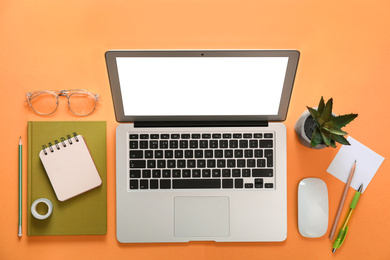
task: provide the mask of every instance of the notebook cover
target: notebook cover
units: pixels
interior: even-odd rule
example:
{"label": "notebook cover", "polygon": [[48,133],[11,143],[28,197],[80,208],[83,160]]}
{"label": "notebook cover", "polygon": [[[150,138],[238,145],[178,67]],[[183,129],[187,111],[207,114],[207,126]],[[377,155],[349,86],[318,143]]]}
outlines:
{"label": "notebook cover", "polygon": [[39,156],[51,183],[52,186],[59,201],[64,201],[100,186],[102,182],[99,174],[94,163],[87,145],[82,135],[78,135],[64,140],[63,140],[43,150],[41,150]]}
{"label": "notebook cover", "polygon": [[[106,121],[28,121],[28,205],[28,221],[27,232],[28,236],[41,235],[101,235],[106,234],[107,228],[107,180],[106,176],[107,172],[106,165]],[[43,145],[47,145],[52,142],[68,135],[73,135],[73,132],[83,135],[102,181],[102,185],[94,189],[62,202],[58,200],[52,187],[49,179],[40,160],[39,155]],[[44,220],[39,220],[34,218],[31,213],[31,206],[34,201],[40,198],[47,198],[53,203],[53,212],[50,217]]]}

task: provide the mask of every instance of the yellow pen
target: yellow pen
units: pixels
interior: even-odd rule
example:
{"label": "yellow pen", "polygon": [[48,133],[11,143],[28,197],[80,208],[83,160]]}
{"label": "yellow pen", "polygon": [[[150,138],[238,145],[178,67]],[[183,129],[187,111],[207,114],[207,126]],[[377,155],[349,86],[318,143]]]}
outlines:
{"label": "yellow pen", "polygon": [[356,192],[350,205],[350,209],[345,221],[333,245],[333,249],[332,252],[335,253],[337,249],[341,246],[344,241],[347,234],[348,228],[348,223],[356,206],[361,194],[361,192],[363,188],[363,184],[361,184],[357,192]]}

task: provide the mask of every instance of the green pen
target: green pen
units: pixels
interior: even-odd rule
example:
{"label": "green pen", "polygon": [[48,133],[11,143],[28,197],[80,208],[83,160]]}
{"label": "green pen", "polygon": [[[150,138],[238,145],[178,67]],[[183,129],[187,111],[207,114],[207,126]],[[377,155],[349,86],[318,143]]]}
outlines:
{"label": "green pen", "polygon": [[333,249],[332,252],[335,253],[337,249],[341,246],[344,241],[347,234],[348,228],[348,223],[356,206],[361,194],[361,192],[363,188],[363,184],[361,184],[359,188],[356,192],[350,205],[350,209],[345,221],[333,245]]}

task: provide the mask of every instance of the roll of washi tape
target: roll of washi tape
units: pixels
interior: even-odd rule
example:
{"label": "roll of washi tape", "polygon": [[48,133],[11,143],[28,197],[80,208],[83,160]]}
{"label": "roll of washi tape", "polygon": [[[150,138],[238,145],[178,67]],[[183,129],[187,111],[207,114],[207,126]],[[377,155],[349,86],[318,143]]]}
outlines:
{"label": "roll of washi tape", "polygon": [[[42,220],[47,218],[51,215],[53,210],[53,206],[51,201],[45,198],[41,198],[36,200],[32,203],[31,210],[31,212],[33,216],[37,219],[38,219]],[[42,215],[38,213],[36,208],[39,203],[43,203],[46,204],[48,209],[46,214],[44,215]]]}

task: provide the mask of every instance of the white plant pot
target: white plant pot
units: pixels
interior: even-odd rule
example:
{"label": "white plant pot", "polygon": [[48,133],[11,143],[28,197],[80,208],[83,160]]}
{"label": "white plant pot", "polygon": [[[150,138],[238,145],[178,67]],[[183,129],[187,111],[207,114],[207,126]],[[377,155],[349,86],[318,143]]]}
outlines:
{"label": "white plant pot", "polygon": [[324,144],[320,144],[314,147],[312,147],[310,146],[311,140],[306,134],[304,129],[305,123],[307,119],[310,115],[310,113],[307,109],[306,112],[305,110],[297,121],[294,127],[296,133],[301,143],[305,146],[309,148],[316,149],[322,149],[326,147],[328,147]]}

